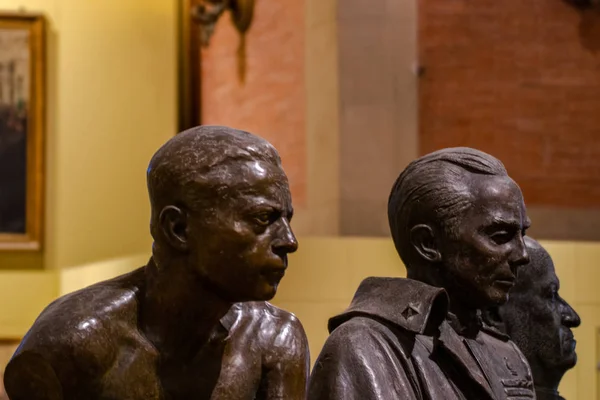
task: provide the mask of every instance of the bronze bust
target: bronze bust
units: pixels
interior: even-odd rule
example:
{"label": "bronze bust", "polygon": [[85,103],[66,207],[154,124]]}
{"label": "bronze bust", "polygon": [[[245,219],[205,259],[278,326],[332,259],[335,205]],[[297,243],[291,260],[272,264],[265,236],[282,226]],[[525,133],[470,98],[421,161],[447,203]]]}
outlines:
{"label": "bronze bust", "polygon": [[482,322],[481,309],[505,303],[515,280],[516,268],[529,262],[523,236],[529,224],[521,191],[507,173],[502,163],[488,154],[469,148],[452,148],[431,153],[412,162],[396,180],[389,199],[388,213],[392,236],[397,250],[407,269],[408,278],[368,278],[361,283],[349,308],[329,321],[330,335],[314,367],[309,386],[309,400],[468,399],[490,399],[535,398],[530,369],[524,356],[507,336]]}
{"label": "bronze bust", "polygon": [[152,158],[147,173],[151,212],[150,230],[154,240],[151,259],[146,266],[132,272],[64,296],[51,303],[41,314],[23,340],[5,370],[5,387],[11,400],[63,400],[125,399],[137,400],[240,399],[304,399],[309,365],[307,340],[301,324],[294,316],[267,303],[274,295],[287,267],[287,255],[297,249],[297,242],[290,225],[293,212],[288,182],[276,150],[266,141],[249,133],[225,127],[201,126],[182,132],[163,145]]}
{"label": "bronze bust", "polygon": [[538,400],[555,400],[562,399],[558,392],[558,386],[565,372],[575,366],[577,359],[575,348],[576,343],[571,329],[580,325],[581,321],[578,315],[573,309],[558,293],[560,284],[551,257],[539,243],[527,236],[525,241],[531,260],[528,266],[519,270],[516,283],[510,294],[509,301],[504,305],[490,309],[486,314],[486,318],[492,324],[509,335],[526,357],[531,368],[537,397]]}

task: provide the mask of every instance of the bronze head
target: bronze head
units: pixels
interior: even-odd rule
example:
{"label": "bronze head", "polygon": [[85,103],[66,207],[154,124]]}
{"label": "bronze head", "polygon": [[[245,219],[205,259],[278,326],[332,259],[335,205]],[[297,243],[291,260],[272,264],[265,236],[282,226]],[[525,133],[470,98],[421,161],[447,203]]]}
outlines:
{"label": "bronze head", "polygon": [[189,279],[194,279],[226,301],[232,302],[272,299],[287,266],[287,254],[297,250],[297,242],[290,226],[293,211],[289,186],[278,153],[270,143],[250,133],[222,126],[199,126],[178,134],[161,147],[152,158],[146,175],[151,205],[151,233],[154,239],[153,260],[159,269],[169,269],[172,259],[184,259]]}
{"label": "bronze head", "polygon": [[428,154],[410,163],[394,184],[388,203],[388,215],[392,235],[396,248],[406,267],[410,278],[446,289],[454,306],[460,305],[470,309],[479,309],[486,305],[503,304],[506,300],[515,280],[516,268],[528,262],[528,257],[523,240],[524,233],[529,225],[522,194],[517,184],[509,177],[505,168],[499,160],[483,152],[469,148],[448,148]]}
{"label": "bronze head", "polygon": [[526,237],[525,241],[531,260],[528,266],[519,270],[516,284],[510,293],[509,301],[504,305],[489,311],[488,317],[494,325],[508,334],[521,350],[530,364],[536,388],[557,389],[562,377],[567,370],[575,366],[577,359],[574,337],[571,328],[579,326],[581,322],[577,312],[558,294],[560,285],[552,259],[545,249],[534,239]]}

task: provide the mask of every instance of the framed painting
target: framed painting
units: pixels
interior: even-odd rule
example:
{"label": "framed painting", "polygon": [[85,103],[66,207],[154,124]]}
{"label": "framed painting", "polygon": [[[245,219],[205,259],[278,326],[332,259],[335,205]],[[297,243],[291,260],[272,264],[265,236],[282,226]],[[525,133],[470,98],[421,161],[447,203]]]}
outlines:
{"label": "framed painting", "polygon": [[23,13],[0,13],[0,250],[40,250],[42,243],[44,170],[45,94],[45,21],[42,15]]}

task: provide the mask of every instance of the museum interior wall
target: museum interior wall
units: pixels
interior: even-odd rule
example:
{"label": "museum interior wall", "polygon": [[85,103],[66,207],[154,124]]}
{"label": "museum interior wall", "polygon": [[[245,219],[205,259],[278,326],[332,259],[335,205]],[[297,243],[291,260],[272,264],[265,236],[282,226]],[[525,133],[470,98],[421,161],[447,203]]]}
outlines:
{"label": "museum interior wall", "polygon": [[[334,0],[289,0],[289,8],[264,0],[258,1],[254,24],[247,37],[246,82],[242,84],[236,75],[238,38],[227,17],[220,20],[210,46],[202,51],[202,116],[204,123],[225,124],[253,131],[271,140],[281,152],[285,168],[289,173],[296,211],[292,226],[299,235],[300,248],[290,259],[290,268],[273,303],[295,313],[301,320],[309,338],[313,363],[327,335],[326,319],[346,308],[359,282],[366,276],[404,276],[404,269],[388,236],[386,205],[388,192],[398,172],[419,153],[445,145],[444,131],[423,116],[444,111],[434,96],[450,96],[449,84],[435,79],[435,65],[457,74],[458,68],[441,63],[450,44],[423,48],[424,18],[448,19],[446,25],[429,28],[442,38],[444,30],[478,19],[480,10],[457,0],[454,7],[422,10],[435,2],[422,0],[418,18],[416,0],[353,0],[344,0],[343,7]],[[48,107],[45,244],[41,253],[0,253],[0,371],[23,334],[46,304],[61,295],[144,265],[150,253],[149,212],[144,175],[150,155],[176,131],[176,4],[159,0],[80,2],[69,0],[0,0],[0,9],[26,8],[44,12],[49,20]],[[457,142],[459,121],[451,122],[447,140],[451,143],[476,145],[506,160],[511,174],[552,173],[551,166],[570,165],[559,178],[578,185],[578,172],[594,165],[575,166],[576,161],[595,161],[589,128],[584,121],[594,107],[552,100],[542,115],[490,115],[487,120],[475,120],[467,143]],[[597,363],[599,359],[600,295],[595,288],[600,280],[600,243],[570,240],[589,238],[587,219],[576,216],[595,214],[591,200],[563,218],[573,236],[542,242],[553,256],[561,283],[561,293],[581,315],[582,326],[574,330],[578,344],[579,364],[562,380],[561,393],[569,400],[598,400]],[[525,66],[519,90],[544,93],[568,87],[567,100],[573,100],[572,91],[588,82],[593,89],[592,60],[574,51],[572,69],[584,65],[580,75],[562,75],[550,65],[537,67],[564,77],[553,82],[539,78],[528,87]],[[572,130],[560,122],[562,131],[576,132],[589,156],[561,159],[555,151],[572,149],[558,139],[557,121],[540,122],[542,118],[558,118],[560,109],[575,117]],[[551,161],[542,172],[524,162],[532,145],[555,146]],[[557,2],[543,8],[558,20],[559,14],[579,29],[586,16]],[[533,223],[550,227],[537,230],[541,239],[553,238],[557,229],[547,214],[533,214]],[[500,123],[513,136],[483,140],[476,135]],[[555,21],[554,30],[529,32],[551,38],[574,33]],[[444,98],[458,113],[460,104],[471,101],[468,111],[487,104],[460,96],[460,101]],[[559,204],[541,194],[533,209],[554,210]],[[527,135],[516,137],[514,129],[540,139],[545,131],[549,131],[548,140],[527,144]],[[506,10],[488,1],[482,2],[498,12],[528,14],[525,9]],[[499,66],[489,53],[481,53],[480,66]],[[424,70],[420,78],[417,54],[421,54]],[[545,47],[530,62],[547,57]],[[584,170],[581,176],[591,182],[596,178]],[[476,57],[464,42],[465,57]],[[481,73],[480,80],[487,83],[490,74]],[[497,89],[488,89],[502,98],[499,82]],[[538,175],[520,175],[528,182]],[[522,143],[513,149],[507,142]]]}

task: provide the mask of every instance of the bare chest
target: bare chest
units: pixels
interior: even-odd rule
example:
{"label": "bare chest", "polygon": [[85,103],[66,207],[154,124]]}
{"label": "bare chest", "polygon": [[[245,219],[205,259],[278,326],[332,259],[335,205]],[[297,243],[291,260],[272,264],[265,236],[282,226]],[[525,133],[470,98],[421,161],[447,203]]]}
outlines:
{"label": "bare chest", "polygon": [[162,362],[155,352],[148,350],[146,346],[131,348],[123,347],[116,361],[103,377],[101,384],[102,399],[131,400],[254,400],[260,388],[262,369],[261,354],[249,348],[244,348],[238,340],[231,338],[227,340],[209,344],[200,349],[197,354],[184,362]]}

